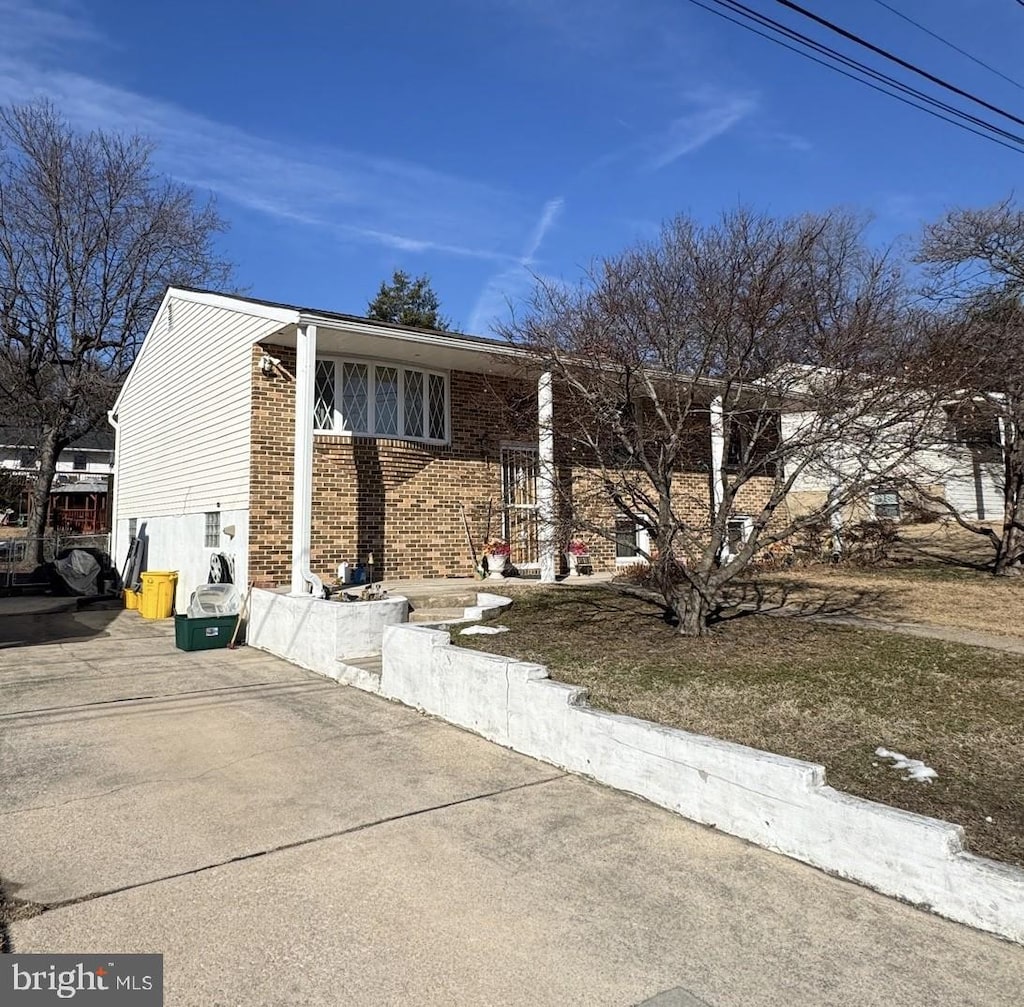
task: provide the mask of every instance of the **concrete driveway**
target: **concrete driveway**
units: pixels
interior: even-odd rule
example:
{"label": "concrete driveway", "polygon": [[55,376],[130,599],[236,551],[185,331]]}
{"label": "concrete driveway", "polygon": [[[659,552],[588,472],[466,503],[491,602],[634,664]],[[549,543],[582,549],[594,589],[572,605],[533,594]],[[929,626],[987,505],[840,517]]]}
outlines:
{"label": "concrete driveway", "polygon": [[14,951],[163,952],[168,1005],[631,1005],[884,1004],[1017,1005],[1024,1000],[1024,950],[936,918],[520,756],[388,702],[331,683],[254,650],[178,653],[169,623],[145,623],[134,613],[71,611],[0,620],[0,870],[17,916],[5,936]]}

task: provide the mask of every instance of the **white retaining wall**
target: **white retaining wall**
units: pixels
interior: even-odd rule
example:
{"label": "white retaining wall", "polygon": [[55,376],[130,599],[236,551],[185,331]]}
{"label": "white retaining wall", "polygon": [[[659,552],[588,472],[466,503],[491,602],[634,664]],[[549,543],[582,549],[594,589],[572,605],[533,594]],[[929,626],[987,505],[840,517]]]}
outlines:
{"label": "white retaining wall", "polygon": [[510,748],[647,799],[684,816],[929,909],[949,918],[1024,944],[1024,871],[962,852],[963,831],[957,826],[843,794],[826,785],[824,767],[586,707],[584,689],[550,681],[547,668],[452,646],[448,632],[413,626],[390,625],[384,629],[380,694],[433,714]]}
{"label": "white retaining wall", "polygon": [[381,601],[351,603],[292,596],[254,588],[252,592],[247,637],[248,643],[301,666],[332,678],[339,677],[339,660],[364,656],[379,652],[385,627],[406,622],[408,615],[408,600],[398,595]]}

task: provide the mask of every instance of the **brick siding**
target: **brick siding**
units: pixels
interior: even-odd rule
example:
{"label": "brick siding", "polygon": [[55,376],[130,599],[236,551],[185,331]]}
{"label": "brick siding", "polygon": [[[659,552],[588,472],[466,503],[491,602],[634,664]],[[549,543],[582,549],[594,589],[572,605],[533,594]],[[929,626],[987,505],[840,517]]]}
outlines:
{"label": "brick siding", "polygon": [[[366,563],[372,553],[375,577],[392,579],[473,575],[473,566],[463,518],[463,508],[478,551],[487,532],[489,512],[491,535],[502,535],[501,444],[537,444],[536,386],[528,380],[455,371],[450,374],[451,436],[449,445],[434,446],[393,439],[318,434],[314,435],[311,569],[323,578],[332,579],[340,562]],[[290,582],[295,384],[283,375],[262,375],[257,362],[265,351],[280,359],[285,370],[295,373],[295,351],[284,346],[254,346],[252,362],[252,411],[249,576],[265,584],[282,585]],[[606,497],[600,497],[597,475],[581,466],[558,465],[560,482],[572,485],[574,498],[594,500],[596,520],[613,530],[616,510]],[[706,472],[680,475],[678,483],[691,498],[687,508],[693,521],[707,521],[709,490]],[[591,536],[589,540],[595,570],[615,567],[615,543]]]}

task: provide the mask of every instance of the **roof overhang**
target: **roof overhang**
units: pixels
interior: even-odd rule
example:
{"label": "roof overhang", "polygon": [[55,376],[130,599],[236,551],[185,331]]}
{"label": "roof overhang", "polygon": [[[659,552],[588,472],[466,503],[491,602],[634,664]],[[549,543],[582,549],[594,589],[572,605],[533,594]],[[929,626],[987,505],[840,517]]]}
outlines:
{"label": "roof overhang", "polygon": [[[426,369],[458,370],[478,373],[525,374],[537,369],[523,350],[505,344],[458,334],[381,326],[302,313],[298,325],[315,325],[317,329],[317,354],[356,357],[418,365]],[[296,345],[297,325],[289,325],[260,341],[292,348]]]}

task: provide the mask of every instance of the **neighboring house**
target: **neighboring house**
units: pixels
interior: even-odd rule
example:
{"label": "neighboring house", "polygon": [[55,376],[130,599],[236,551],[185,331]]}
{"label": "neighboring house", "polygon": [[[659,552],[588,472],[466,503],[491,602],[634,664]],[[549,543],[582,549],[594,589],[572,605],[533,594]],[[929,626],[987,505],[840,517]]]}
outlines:
{"label": "neighboring house", "polygon": [[[505,344],[461,334],[413,329],[353,316],[239,297],[170,288],[110,415],[117,436],[112,554],[122,564],[132,535],[145,533],[149,568],[179,570],[178,609],[182,609],[194,587],[207,581],[212,559],[223,555],[239,583],[254,581],[303,593],[317,578],[331,580],[341,563],[372,565],[376,579],[464,576],[474,573],[466,526],[479,551],[485,532],[508,539],[517,570],[553,580],[564,544],[554,541],[553,482],[583,475],[570,459],[555,456],[558,414],[549,379],[529,374],[523,355]],[[636,560],[637,530],[619,519],[609,499],[607,525],[611,539],[591,541],[591,560],[598,571]],[[708,465],[686,480],[707,509],[715,463],[708,433]]]}
{"label": "neighboring house", "polygon": [[[108,531],[109,482],[113,469],[114,438],[110,430],[101,429],[76,440],[58,455],[55,478],[51,490],[47,527],[78,534],[94,534]],[[25,524],[31,505],[30,484],[38,472],[37,434],[28,428],[6,426],[0,428],[0,467],[26,479],[26,486],[17,512],[8,517],[9,524]]]}
{"label": "neighboring house", "polygon": [[[883,449],[868,458],[852,444],[836,443],[829,466],[809,465],[796,479],[790,495],[790,507],[797,512],[820,507],[827,497],[836,472],[851,471],[862,466],[875,467],[879,478],[868,483],[867,492],[844,511],[844,521],[884,519],[902,521],[918,510],[943,513],[943,501],[969,521],[1001,519],[1003,511],[1003,486],[1004,474],[1002,428],[997,414],[983,403],[949,400],[936,411],[940,417],[926,429],[917,432],[918,446],[896,465]],[[803,420],[805,413],[792,412],[782,415],[782,439],[790,439]]]}

